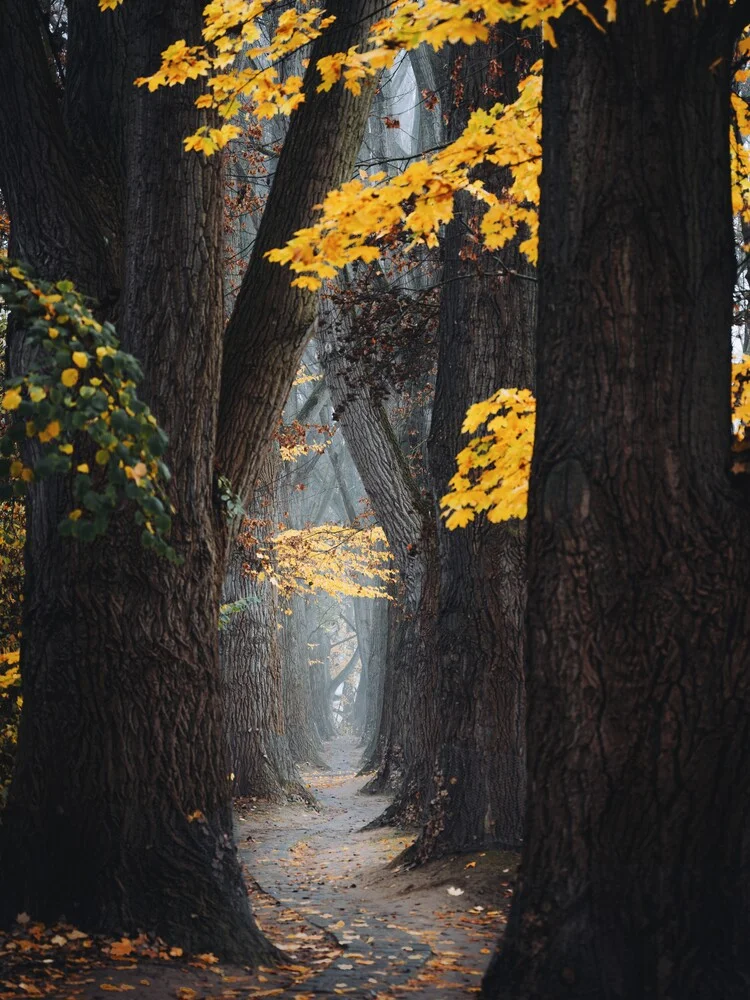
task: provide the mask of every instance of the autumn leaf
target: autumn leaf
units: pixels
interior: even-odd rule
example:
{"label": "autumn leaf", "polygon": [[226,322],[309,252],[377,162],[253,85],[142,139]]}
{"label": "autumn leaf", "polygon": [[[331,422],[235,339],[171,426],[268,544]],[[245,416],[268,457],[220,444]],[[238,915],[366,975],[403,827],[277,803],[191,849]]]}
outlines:
{"label": "autumn leaf", "polygon": [[133,945],[131,940],[127,938],[123,938],[119,941],[114,942],[110,945],[109,954],[114,958],[121,958],[126,957],[132,953],[133,949]]}

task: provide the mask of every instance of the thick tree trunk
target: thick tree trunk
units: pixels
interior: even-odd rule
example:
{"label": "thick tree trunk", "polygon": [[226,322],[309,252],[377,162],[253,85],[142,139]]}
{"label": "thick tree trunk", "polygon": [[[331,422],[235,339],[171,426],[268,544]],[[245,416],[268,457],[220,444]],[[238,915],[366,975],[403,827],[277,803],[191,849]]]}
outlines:
{"label": "thick tree trunk", "polygon": [[[521,841],[525,798],[524,716],[524,617],[526,592],[525,525],[521,521],[493,525],[482,515],[464,529],[449,531],[438,514],[438,539],[441,569],[437,651],[440,692],[437,748],[427,825],[408,857],[414,861],[491,845],[517,846]],[[468,407],[503,386],[529,388],[532,383],[536,288],[533,273],[514,246],[501,252],[500,271],[486,254],[475,255],[471,218],[478,211],[474,200],[462,195],[457,201],[457,215],[447,230],[439,331],[438,373],[428,448],[429,467],[435,498],[443,496],[455,471],[455,455],[466,443],[460,429]],[[471,111],[501,101],[511,103],[518,95],[518,83],[541,52],[534,35],[515,26],[497,26],[489,43],[452,47],[449,139],[461,134]],[[488,167],[481,174],[488,189],[500,195],[510,180],[506,172]]]}
{"label": "thick tree trunk", "polygon": [[739,6],[711,0],[665,13],[661,4],[617,4],[617,20],[602,33],[576,10],[559,20],[545,65],[536,445],[530,495],[528,729],[530,796],[522,873],[505,940],[484,981],[486,997],[744,1000],[750,988],[750,858],[747,853],[750,800],[750,547],[747,508],[730,474],[730,341],[734,268],[728,139],[732,30]]}
{"label": "thick tree trunk", "polygon": [[[16,771],[2,827],[2,917],[7,920],[23,909],[45,922],[64,917],[86,928],[115,934],[149,930],[184,948],[253,963],[273,954],[252,921],[232,837],[228,773],[223,731],[216,622],[221,570],[212,493],[212,463],[223,321],[220,244],[221,165],[184,153],[182,138],[199,124],[195,84],[154,94],[129,89],[124,127],[129,179],[121,244],[126,255],[118,324],[123,346],[141,359],[146,375],[142,392],[171,437],[167,459],[174,474],[170,490],[175,509],[172,543],[183,561],[178,567],[146,553],[128,516],[118,518],[107,538],[87,547],[59,539],[57,527],[66,497],[64,484],[52,483],[32,488],[28,508],[27,588],[22,659],[24,706]],[[53,278],[69,273],[81,280],[83,291],[100,295],[111,288],[106,254],[100,276],[88,277],[101,246],[111,246],[105,229],[91,242],[82,227],[60,228],[62,250],[36,233],[37,216],[22,199],[27,180],[8,156],[0,154],[19,247]],[[202,2],[179,0],[154,18],[146,0],[132,0],[113,16],[126,19],[129,80],[155,67],[161,50],[179,35],[199,39]],[[41,196],[70,212],[67,195],[52,188]],[[83,197],[81,226],[98,222]],[[7,15],[20,5],[5,4],[0,29],[7,31]],[[24,76],[17,61],[11,72]]]}

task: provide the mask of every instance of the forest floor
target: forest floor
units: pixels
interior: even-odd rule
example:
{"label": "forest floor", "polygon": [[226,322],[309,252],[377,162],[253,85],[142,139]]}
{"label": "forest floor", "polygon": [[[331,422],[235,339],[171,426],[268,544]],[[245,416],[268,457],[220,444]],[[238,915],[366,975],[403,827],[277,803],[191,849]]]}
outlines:
{"label": "forest floor", "polygon": [[162,943],[144,938],[117,942],[99,940],[65,928],[46,928],[25,920],[10,936],[0,936],[0,999],[53,996],[81,1000],[106,1000],[114,993],[126,993],[134,1000],[198,1000],[262,997],[305,1000],[344,996],[360,1000],[450,1000],[477,995],[483,972],[507,918],[517,857],[507,852],[489,851],[438,861],[416,869],[403,869],[396,860],[415,834],[388,828],[362,831],[388,804],[388,798],[358,794],[366,778],[355,773],[361,752],[354,737],[339,736],[325,747],[330,770],[303,771],[303,779],[319,801],[317,810],[298,802],[277,806],[246,801],[238,812],[236,835],[256,918],[267,936],[285,954],[281,964],[249,972],[220,963],[211,955],[188,957]]}

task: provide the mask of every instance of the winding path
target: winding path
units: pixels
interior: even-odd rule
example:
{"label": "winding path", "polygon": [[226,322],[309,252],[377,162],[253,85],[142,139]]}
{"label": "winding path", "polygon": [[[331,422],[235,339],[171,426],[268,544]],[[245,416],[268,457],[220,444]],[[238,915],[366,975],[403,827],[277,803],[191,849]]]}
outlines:
{"label": "winding path", "polygon": [[[386,866],[409,842],[409,836],[389,829],[362,833],[362,827],[384,809],[387,799],[357,794],[366,780],[355,773],[360,752],[353,737],[339,737],[326,747],[331,771],[310,771],[303,776],[320,803],[319,813],[299,804],[251,808],[238,822],[237,834],[242,858],[258,887],[310,923],[333,934],[343,949],[342,955],[320,973],[284,992],[283,997],[301,999],[342,995],[358,998],[413,997],[445,1000],[476,995],[491,950],[504,924],[510,890],[506,874],[514,859],[499,855],[482,853],[412,871],[389,870]],[[295,941],[306,935],[297,931],[287,939],[274,941],[295,960]]]}

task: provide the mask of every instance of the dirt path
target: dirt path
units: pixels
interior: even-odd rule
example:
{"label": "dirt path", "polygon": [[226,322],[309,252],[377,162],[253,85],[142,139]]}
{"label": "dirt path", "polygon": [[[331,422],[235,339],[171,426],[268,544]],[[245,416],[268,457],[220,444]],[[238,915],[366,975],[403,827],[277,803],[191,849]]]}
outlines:
{"label": "dirt path", "polygon": [[357,794],[365,779],[354,774],[361,753],[353,738],[339,737],[325,748],[331,771],[312,771],[303,776],[320,803],[319,812],[299,803],[275,807],[249,804],[238,820],[236,832],[254,912],[263,930],[286,956],[279,966],[249,970],[225,965],[212,955],[184,956],[180,948],[147,935],[116,941],[60,924],[48,928],[22,913],[12,931],[0,935],[0,1000],[57,996],[66,1000],[109,1000],[112,993],[127,993],[131,1000],[249,1000],[254,997],[305,1000],[342,996],[366,1000],[413,997],[417,1000],[448,1000],[475,995],[492,950],[506,920],[516,856],[500,852],[481,852],[407,871],[387,867],[412,838],[392,829],[361,833],[362,827],[382,811],[388,800]]}
{"label": "dirt path", "polygon": [[[354,773],[361,753],[353,737],[339,737],[325,748],[331,771],[309,771],[303,777],[320,802],[319,813],[297,804],[249,809],[239,821],[237,833],[242,859],[263,891],[310,923],[333,934],[343,950],[340,957],[313,978],[303,977],[298,987],[286,988],[283,997],[300,998],[343,995],[360,998],[403,996],[448,999],[476,995],[484,968],[505,922],[515,857],[501,852],[484,852],[410,871],[389,870],[386,866],[410,841],[412,836],[388,829],[362,833],[362,827],[384,809],[387,799],[357,794],[365,780]],[[278,940],[271,926],[268,931],[275,943],[293,957],[306,940],[306,933],[295,930]]]}

